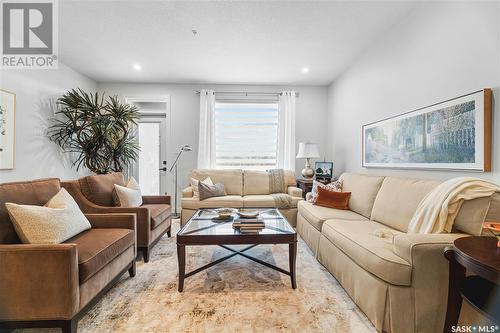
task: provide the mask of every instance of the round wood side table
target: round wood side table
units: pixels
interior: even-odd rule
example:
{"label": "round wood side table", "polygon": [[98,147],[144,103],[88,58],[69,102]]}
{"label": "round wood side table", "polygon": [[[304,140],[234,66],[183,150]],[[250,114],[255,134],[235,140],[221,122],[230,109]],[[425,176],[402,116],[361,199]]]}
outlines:
{"label": "round wood side table", "polygon": [[[452,332],[452,327],[457,325],[460,313],[462,303],[462,299],[464,299],[489,319],[496,323],[500,323],[500,248],[497,247],[497,239],[494,237],[476,236],[460,238],[454,241],[454,247],[449,247],[445,249],[444,255],[449,261],[449,286],[447,310],[444,331],[446,333]],[[476,275],[466,276],[466,271]]]}

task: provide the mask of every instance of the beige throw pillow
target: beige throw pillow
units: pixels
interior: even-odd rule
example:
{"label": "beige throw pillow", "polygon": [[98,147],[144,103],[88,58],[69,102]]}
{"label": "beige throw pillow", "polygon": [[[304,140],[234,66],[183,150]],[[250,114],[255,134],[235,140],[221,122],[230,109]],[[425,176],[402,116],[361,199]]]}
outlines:
{"label": "beige throw pillow", "polygon": [[113,197],[115,206],[122,207],[138,207],[143,204],[141,191],[139,185],[135,179],[132,176],[128,182],[127,182],[126,186],[122,186],[117,184],[114,185],[114,193]]}
{"label": "beige throw pillow", "polygon": [[[199,198],[199,180],[192,178],[191,177],[190,184],[193,190],[193,198]],[[210,177],[206,177],[205,179],[201,181],[203,183],[207,185],[214,185]]]}
{"label": "beige throw pillow", "polygon": [[5,205],[15,229],[19,237],[23,243],[36,244],[56,244],[61,243],[74,236],[82,232],[91,228],[89,221],[81,211],[77,204],[68,192],[63,188],[50,200],[44,206],[24,205],[20,205],[12,203],[6,203]]}

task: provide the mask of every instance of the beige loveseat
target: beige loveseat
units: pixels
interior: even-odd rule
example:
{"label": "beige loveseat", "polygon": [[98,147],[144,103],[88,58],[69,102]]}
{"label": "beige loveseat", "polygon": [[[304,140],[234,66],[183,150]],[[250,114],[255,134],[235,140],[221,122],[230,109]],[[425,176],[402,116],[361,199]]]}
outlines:
{"label": "beige loveseat", "polygon": [[[220,170],[210,169],[195,169],[190,172],[189,179],[193,178],[198,180],[202,180],[209,176],[214,183],[224,183],[227,196],[210,198],[200,201],[199,198],[193,197],[193,188],[190,186],[183,190],[181,202],[181,224],[185,224],[198,208],[218,208],[222,207],[237,208],[276,208],[275,200],[270,193],[270,184],[268,172],[262,171],[255,171],[235,169]],[[294,227],[296,223],[297,211],[297,203],[302,200],[302,190],[296,187],[295,176],[293,171],[285,170],[285,182],[287,189],[287,193],[291,199],[291,208],[281,208],[280,211]]]}
{"label": "beige loveseat", "polygon": [[[393,332],[442,332],[445,318],[448,284],[448,263],[443,255],[444,248],[452,244],[455,238],[480,234],[483,221],[498,218],[498,195],[464,202],[455,222],[455,232],[448,234],[407,234],[408,225],[421,199],[440,182],[434,181],[344,173],[341,177],[343,181],[343,191],[352,193],[349,203],[350,210],[339,210],[316,206],[306,201],[298,202],[297,230],[319,260],[336,278],[355,302],[373,323],[378,331]],[[376,236],[381,228],[396,233],[393,239]]]}

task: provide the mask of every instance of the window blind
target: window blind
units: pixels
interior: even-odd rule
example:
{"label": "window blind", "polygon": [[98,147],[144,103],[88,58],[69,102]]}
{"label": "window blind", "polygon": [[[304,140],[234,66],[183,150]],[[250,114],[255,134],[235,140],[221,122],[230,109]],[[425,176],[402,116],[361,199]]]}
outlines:
{"label": "window blind", "polygon": [[215,134],[216,156],[216,167],[221,169],[236,168],[245,169],[264,170],[276,167],[277,163],[278,117],[278,103],[244,102],[235,102],[217,101],[215,105]]}

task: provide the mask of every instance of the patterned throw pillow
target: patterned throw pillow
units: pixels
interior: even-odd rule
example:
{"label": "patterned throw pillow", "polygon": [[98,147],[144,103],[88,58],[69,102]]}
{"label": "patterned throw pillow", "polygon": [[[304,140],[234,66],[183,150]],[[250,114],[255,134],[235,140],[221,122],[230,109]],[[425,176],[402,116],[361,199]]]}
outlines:
{"label": "patterned throw pillow", "polygon": [[323,184],[315,180],[313,181],[313,185],[312,189],[311,194],[308,198],[308,202],[315,203],[316,200],[318,195],[318,187],[332,191],[339,192],[343,191],[342,190],[342,186],[343,182],[341,178],[328,184]]}
{"label": "patterned throw pillow", "polygon": [[141,206],[143,202],[142,200],[142,196],[139,185],[135,179],[132,176],[128,182],[127,182],[126,186],[122,186],[117,184],[114,185],[113,197],[115,206],[120,207],[137,207]]}

